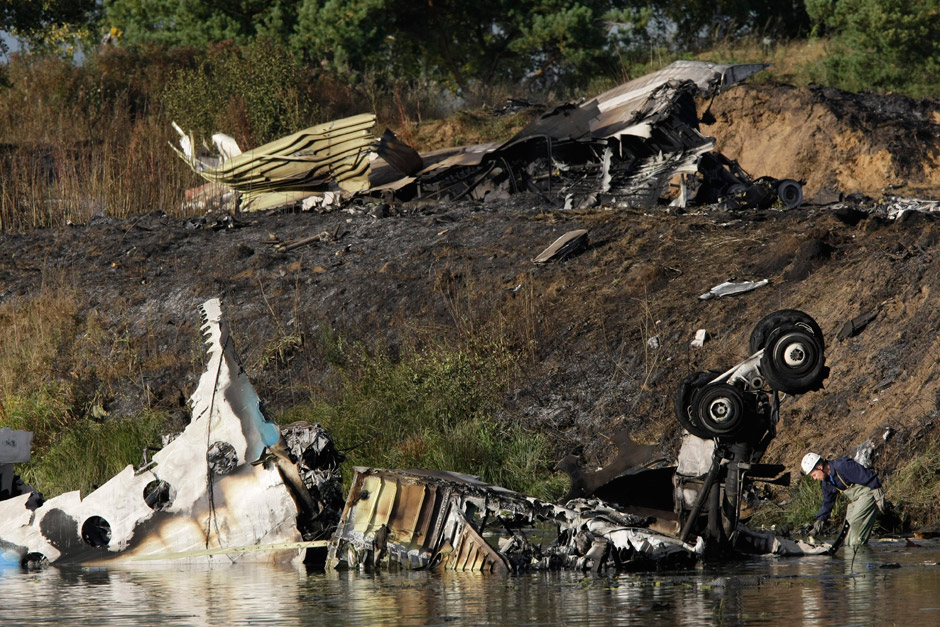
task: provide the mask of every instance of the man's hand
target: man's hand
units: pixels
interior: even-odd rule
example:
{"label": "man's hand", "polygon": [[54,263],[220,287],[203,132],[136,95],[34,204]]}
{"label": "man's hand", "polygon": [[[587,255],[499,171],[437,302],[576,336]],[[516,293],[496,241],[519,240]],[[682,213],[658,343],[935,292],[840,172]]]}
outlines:
{"label": "man's hand", "polygon": [[813,525],[812,530],[812,536],[820,536],[823,532],[825,525],[825,520],[817,519]]}
{"label": "man's hand", "polygon": [[873,489],[873,496],[876,504],[880,512],[883,514],[886,512],[887,508],[885,497],[885,494],[883,488]]}

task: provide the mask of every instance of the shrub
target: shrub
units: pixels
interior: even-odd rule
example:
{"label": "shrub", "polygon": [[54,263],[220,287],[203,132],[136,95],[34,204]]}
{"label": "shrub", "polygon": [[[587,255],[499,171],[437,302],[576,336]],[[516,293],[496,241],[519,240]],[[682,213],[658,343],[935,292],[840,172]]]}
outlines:
{"label": "shrub", "polygon": [[329,353],[342,381],[337,399],[295,408],[277,417],[282,423],[301,419],[324,424],[340,448],[347,450],[345,477],[348,482],[352,465],[388,468],[425,468],[455,471],[478,475],[488,482],[551,500],[564,493],[563,480],[550,474],[553,452],[544,436],[500,420],[497,415],[498,402],[518,365],[514,351],[502,343],[471,338],[458,348],[436,346],[422,351],[408,351],[397,362],[381,351],[370,352],[361,345],[343,347],[344,357],[335,354],[343,345],[330,334]]}
{"label": "shrub", "polygon": [[182,67],[172,75],[162,95],[168,116],[187,130],[191,129],[199,136],[206,138],[220,131],[234,136],[244,148],[254,147],[318,122],[318,109],[312,98],[312,79],[287,50],[269,40],[262,39],[241,48],[230,41],[210,47],[206,55],[193,67]]}

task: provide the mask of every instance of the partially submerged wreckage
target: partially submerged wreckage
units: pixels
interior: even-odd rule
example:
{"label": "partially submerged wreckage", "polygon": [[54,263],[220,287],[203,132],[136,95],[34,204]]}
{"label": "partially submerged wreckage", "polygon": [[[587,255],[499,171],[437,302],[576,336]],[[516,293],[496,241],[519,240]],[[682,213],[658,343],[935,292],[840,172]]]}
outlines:
{"label": "partially submerged wreckage", "polygon": [[58,495],[31,509],[27,492],[0,502],[0,551],[28,566],[47,562],[105,564],[142,560],[178,560],[215,561],[244,560],[289,561],[301,558],[309,540],[323,542],[333,531],[342,503],[342,489],[338,466],[341,458],[328,434],[317,425],[297,424],[281,429],[264,417],[259,400],[239,362],[217,299],[202,304],[203,331],[208,348],[208,366],[191,398],[192,419],[186,429],[138,467],[129,466],[83,499],[78,491]]}
{"label": "partially submerged wreckage", "polygon": [[12,463],[28,461],[29,434],[4,430],[0,461],[5,499],[0,501],[0,561],[34,567],[50,562],[106,565],[147,561],[203,563],[322,560],[331,568],[436,568],[493,572],[564,568],[598,571],[689,565],[711,548],[761,554],[798,555],[831,552],[834,547],[800,542],[750,530],[739,521],[743,495],[753,480],[772,480],[783,468],[759,462],[775,434],[781,393],[798,394],[818,389],[827,375],[822,334],[812,317],[795,309],[776,312],[760,321],[750,337],[751,357],[724,372],[696,373],[681,383],[676,396],[676,416],[686,431],[676,467],[655,458],[654,447],[635,445],[625,433],[614,436],[620,452],[607,468],[586,474],[570,455],[558,465],[572,477],[571,490],[560,505],[484,483],[479,478],[446,471],[357,468],[344,507],[339,466],[343,457],[321,426],[299,423],[279,428],[265,417],[258,397],[239,363],[217,299],[200,306],[209,362],[191,398],[191,424],[138,467],[129,466],[84,498],[76,491],[45,500],[22,485],[13,490]]}
{"label": "partially submerged wreckage", "polygon": [[191,200],[234,192],[242,210],[259,210],[301,203],[306,208],[330,205],[350,194],[381,194],[399,200],[471,198],[481,200],[523,191],[532,192],[565,209],[599,205],[649,208],[665,200],[671,183],[679,176],[678,193],[671,201],[679,206],[721,203],[730,208],[778,205],[790,208],[800,205],[803,197],[800,181],[767,177],[753,178],[736,163],[714,150],[714,140],[701,134],[695,96],[709,97],[765,68],[766,64],[726,65],[679,60],[664,69],[620,85],[587,102],[563,105],[547,111],[506,142],[444,149],[420,155],[387,131],[377,140],[372,134],[376,116],[364,114],[313,127],[242,154],[227,135],[213,136],[218,155],[207,159],[195,156],[193,137],[180,130],[183,158],[208,182]]}

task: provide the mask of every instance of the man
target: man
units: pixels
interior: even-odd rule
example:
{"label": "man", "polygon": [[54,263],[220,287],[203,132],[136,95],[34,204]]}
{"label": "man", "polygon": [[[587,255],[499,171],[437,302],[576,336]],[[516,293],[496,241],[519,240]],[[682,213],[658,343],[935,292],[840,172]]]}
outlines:
{"label": "man", "polygon": [[813,527],[813,535],[819,535],[830,515],[837,497],[841,492],[850,500],[846,512],[846,520],[850,526],[845,542],[847,546],[858,546],[867,543],[872,531],[877,513],[885,511],[885,496],[877,474],[847,457],[843,457],[829,461],[823,458],[818,454],[811,452],[804,456],[801,466],[804,473],[822,482],[823,499]]}

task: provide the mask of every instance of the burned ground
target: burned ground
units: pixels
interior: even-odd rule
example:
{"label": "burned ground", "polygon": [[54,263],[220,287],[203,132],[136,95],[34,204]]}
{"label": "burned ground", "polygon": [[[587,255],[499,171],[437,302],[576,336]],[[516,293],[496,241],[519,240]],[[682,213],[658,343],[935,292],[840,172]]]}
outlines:
{"label": "burned ground", "polygon": [[[671,402],[677,383],[691,371],[728,368],[746,356],[749,333],[758,320],[773,310],[795,307],[813,315],[824,331],[831,374],[823,390],[783,402],[779,436],[765,458],[795,467],[808,446],[834,456],[870,440],[876,445],[872,465],[887,475],[931,438],[940,407],[937,353],[940,224],[930,215],[909,212],[891,222],[872,200],[779,210],[717,211],[556,210],[534,196],[522,194],[490,203],[461,202],[391,205],[363,199],[328,213],[282,212],[177,220],[152,211],[128,222],[100,218],[87,225],[0,236],[0,304],[36,296],[59,285],[79,294],[78,318],[98,318],[107,329],[120,329],[140,347],[139,371],[119,385],[96,391],[110,415],[131,414],[147,402],[181,410],[201,368],[202,353],[192,312],[206,297],[221,297],[238,347],[258,393],[274,412],[331,392],[329,362],[317,341],[325,329],[395,354],[403,344],[454,333],[469,325],[503,329],[526,355],[527,373],[504,395],[499,418],[550,434],[560,458],[582,444],[586,461],[596,468],[614,453],[608,438],[624,425],[638,442],[661,445],[664,454],[675,455],[680,437]],[[841,191],[874,193],[892,183],[912,189],[938,189],[934,166],[937,104],[782,86],[742,85],[718,96],[710,108],[717,121],[701,130],[718,138],[718,148],[753,174],[807,179],[808,197],[835,181]],[[559,236],[574,229],[588,229],[589,249],[565,261],[536,265],[531,260]],[[769,281],[769,285],[746,294],[703,301],[697,296],[728,278]],[[840,342],[835,338],[845,322],[874,309],[878,315],[859,333]],[[63,370],[60,376],[94,389],[94,377]],[[699,350],[688,345],[698,328],[706,328],[711,339]],[[294,249],[284,245],[320,234]]]}

